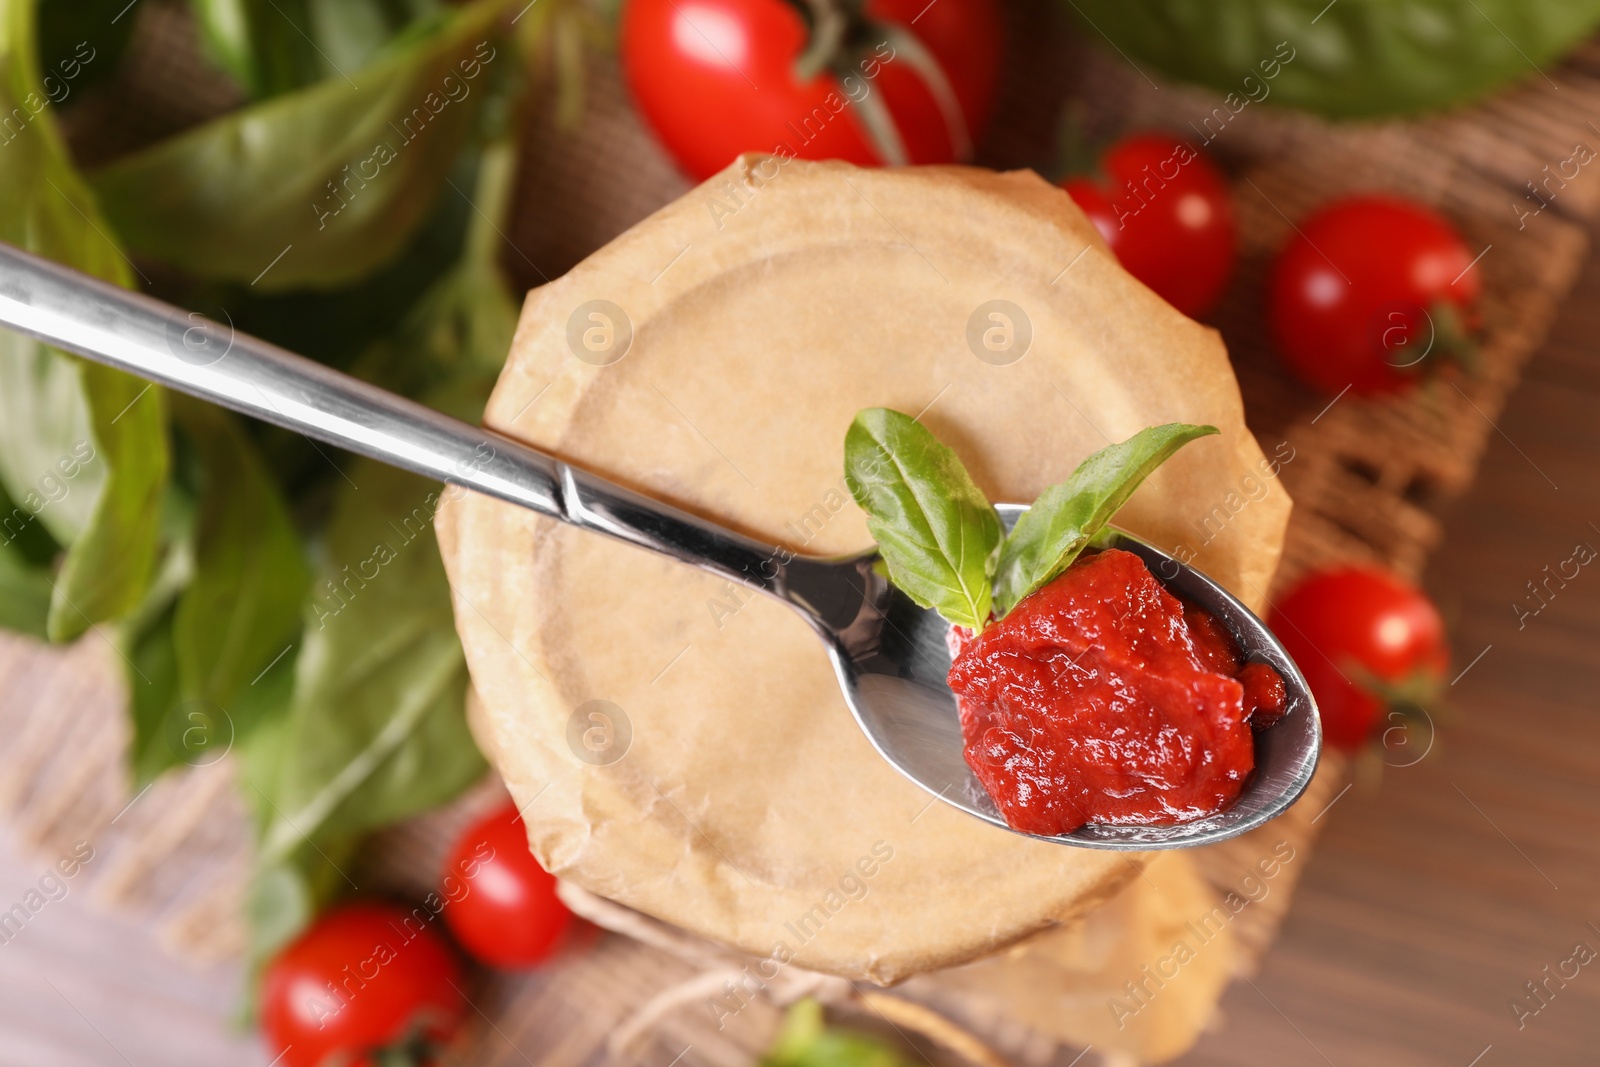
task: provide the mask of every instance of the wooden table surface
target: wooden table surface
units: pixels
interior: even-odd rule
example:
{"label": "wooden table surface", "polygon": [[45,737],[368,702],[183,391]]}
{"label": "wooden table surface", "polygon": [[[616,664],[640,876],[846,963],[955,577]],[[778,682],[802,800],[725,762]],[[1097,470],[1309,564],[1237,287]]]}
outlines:
{"label": "wooden table surface", "polygon": [[[1182,1063],[1188,1065],[1366,1065],[1445,1067],[1590,1064],[1600,1060],[1600,958],[1563,984],[1550,978],[1542,1007],[1525,987],[1558,972],[1581,942],[1600,953],[1600,569],[1585,569],[1520,628],[1512,604],[1527,601],[1527,585],[1585,543],[1600,541],[1600,263],[1591,264],[1499,425],[1476,487],[1456,508],[1426,581],[1453,626],[1457,679],[1450,692],[1455,708],[1432,751],[1415,766],[1386,769],[1376,789],[1353,788],[1333,805],[1281,937],[1253,982],[1237,982],[1224,999],[1219,1024]],[[0,1066],[266,1063],[254,1041],[229,1027],[239,977],[224,970],[198,973],[162,955],[146,928],[95,912],[84,894],[67,893],[0,950]],[[48,864],[19,854],[0,835],[0,900],[11,903],[36,884]],[[1517,998],[1538,1011],[1519,1020],[1509,1004]]]}
{"label": "wooden table surface", "polygon": [[[1454,707],[1434,749],[1414,767],[1386,768],[1377,790],[1354,788],[1333,805],[1281,935],[1252,984],[1236,983],[1222,1002],[1223,1021],[1182,1064],[1319,1064],[1447,1067],[1592,1064],[1600,1062],[1600,957],[1564,985],[1552,979],[1542,1008],[1525,986],[1559,970],[1581,942],[1600,954],[1600,570],[1585,569],[1521,627],[1513,603],[1536,605],[1526,585],[1572,555],[1579,542],[1600,546],[1600,266],[1592,261],[1504,414],[1472,491],[1457,503],[1425,579],[1452,628],[1457,680],[1449,692]],[[1520,997],[1538,1013],[1518,1018],[1510,1003]]]}

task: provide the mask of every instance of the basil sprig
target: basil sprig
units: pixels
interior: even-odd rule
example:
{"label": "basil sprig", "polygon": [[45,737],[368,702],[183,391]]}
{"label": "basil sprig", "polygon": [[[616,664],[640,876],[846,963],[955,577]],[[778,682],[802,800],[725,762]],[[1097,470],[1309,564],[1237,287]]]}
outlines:
{"label": "basil sprig", "polygon": [[1085,459],[1067,480],[1044,491],[1006,537],[996,512],[954,452],[912,417],[882,407],[859,411],[844,441],[847,485],[864,511],[892,582],[919,605],[935,609],[950,622],[979,632],[987,625],[991,609],[999,616],[1066,570],[1150,473],[1189,441],[1219,432],[1216,427],[1174,423],[1148,428]]}
{"label": "basil sprig", "polygon": [[1173,423],[1147,428],[1127,440],[1102,449],[1084,460],[1067,480],[1045,490],[1019,519],[1002,546],[995,583],[995,601],[1001,615],[1023,598],[1062,573],[1147,477],[1186,443],[1200,437],[1220,433],[1216,427]]}
{"label": "basil sprig", "polygon": [[950,622],[980,631],[991,611],[993,578],[1002,536],[1000,518],[953,451],[910,416],[885,408],[867,408],[858,413],[845,437],[846,482],[858,504],[867,512],[869,530],[877,541],[891,581],[920,606],[937,609]]}

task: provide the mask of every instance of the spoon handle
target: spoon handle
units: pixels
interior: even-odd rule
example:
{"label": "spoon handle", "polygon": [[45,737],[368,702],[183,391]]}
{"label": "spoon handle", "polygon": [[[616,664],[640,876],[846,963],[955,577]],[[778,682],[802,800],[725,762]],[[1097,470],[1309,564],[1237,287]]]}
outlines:
{"label": "spoon handle", "polygon": [[645,547],[793,602],[783,586],[789,554],[580,470],[497,432],[471,425],[190,312],[103,282],[0,242],[0,324],[59,348],[376,460],[517,504],[552,518]]}

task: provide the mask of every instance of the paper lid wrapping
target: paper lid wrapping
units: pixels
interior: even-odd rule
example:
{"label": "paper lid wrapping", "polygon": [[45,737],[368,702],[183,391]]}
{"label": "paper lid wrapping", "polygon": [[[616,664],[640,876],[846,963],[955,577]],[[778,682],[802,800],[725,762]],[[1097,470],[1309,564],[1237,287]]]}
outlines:
{"label": "paper lid wrapping", "polygon": [[[1119,514],[1118,524],[1192,560],[1248,603],[1260,605],[1280,551],[1290,504],[1244,423],[1241,400],[1219,336],[1182,316],[1125,273],[1069,197],[1031,172],[1000,174],[973,168],[874,170],[749,155],[621,236],[561,278],[531,293],[484,422],[593,472],[795,551],[830,556],[870,546],[864,520],[842,485],[842,436],[858,408],[881,404],[914,414],[957,450],[991,500],[1029,502],[1091,452],[1155,423],[1213,423],[1223,432],[1189,445],[1152,477]],[[811,969],[882,982],[971,959],[1103,902],[1139,869],[1125,854],[1068,848],[1007,833],[935,801],[878,757],[849,714],[820,642],[790,609],[703,572],[476,494],[464,494],[440,509],[440,538],[480,709],[477,733],[525,814],[533,850],[549,869],[591,891],[757,956],[774,955]]]}

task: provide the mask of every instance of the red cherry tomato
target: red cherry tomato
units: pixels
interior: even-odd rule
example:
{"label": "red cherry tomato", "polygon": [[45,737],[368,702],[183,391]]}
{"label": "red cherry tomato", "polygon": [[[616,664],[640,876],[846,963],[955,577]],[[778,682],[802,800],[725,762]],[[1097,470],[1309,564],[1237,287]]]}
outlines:
{"label": "red cherry tomato", "polygon": [[548,958],[573,922],[573,916],[556,895],[555,878],[543,869],[529,850],[525,827],[514,805],[509,803],[469,827],[456,843],[447,862],[440,892],[447,902],[444,914],[457,941],[481,962],[505,969],[528,968]]}
{"label": "red cherry tomato", "polygon": [[1371,736],[1385,704],[1381,695],[1373,691],[1372,679],[1394,687],[1424,679],[1435,685],[1444,672],[1449,658],[1443,623],[1434,605],[1422,592],[1383,571],[1349,567],[1313,573],[1276,604],[1269,624],[1305,677],[1318,704],[1325,740],[1337,748],[1356,749]]}
{"label": "red cherry tomato", "polygon": [[1099,163],[1104,178],[1073,177],[1062,184],[1095,225],[1124,267],[1181,312],[1198,317],[1214,306],[1231,277],[1236,256],[1237,238],[1234,212],[1225,177],[1208,158],[1182,141],[1160,132],[1129,135],[1109,147]]}
{"label": "red cherry tomato", "polygon": [[[863,165],[894,163],[949,163],[965,156],[987,122],[998,78],[1001,30],[997,0],[867,0],[858,15],[850,16],[841,40],[818,73],[803,77],[796,67],[825,37],[809,30],[803,0],[628,0],[622,15],[620,49],[625,75],[638,108],[682,169],[698,181],[718,172],[742,152],[755,151],[809,159],[837,158]],[[833,0],[827,6],[843,14],[854,6]]]}
{"label": "red cherry tomato", "polygon": [[425,908],[408,909],[391,904],[369,902],[344,905],[326,913],[276,957],[263,973],[260,1013],[262,1032],[285,1067],[350,1067],[379,1063],[385,1050],[408,1049],[430,1061],[429,1052],[446,1044],[459,1028],[467,1005],[458,989],[462,982],[460,966],[445,940],[430,923],[435,914]]}
{"label": "red cherry tomato", "polygon": [[1292,369],[1309,384],[1332,395],[1347,389],[1366,395],[1397,391],[1414,384],[1428,364],[1468,356],[1481,284],[1472,252],[1449,223],[1427,208],[1395,197],[1366,195],[1335,200],[1302,222],[1272,268],[1268,294],[1270,325],[1279,351]]}

